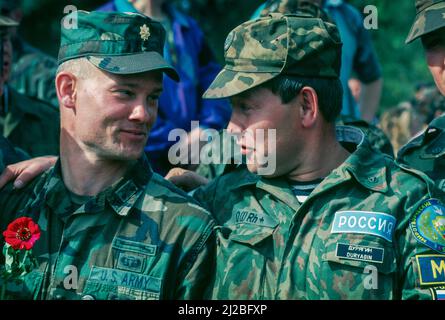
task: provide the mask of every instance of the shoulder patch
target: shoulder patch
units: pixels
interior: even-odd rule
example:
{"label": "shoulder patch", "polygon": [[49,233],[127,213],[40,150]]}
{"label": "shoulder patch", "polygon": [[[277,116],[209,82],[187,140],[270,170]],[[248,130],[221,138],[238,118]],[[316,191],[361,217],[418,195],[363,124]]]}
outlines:
{"label": "shoulder patch", "polygon": [[430,292],[431,290],[433,300],[444,300],[445,302],[445,286],[440,286],[442,287],[438,287],[430,288]]}
{"label": "shoulder patch", "polygon": [[445,255],[433,254],[429,255],[416,255],[416,259],[418,266],[418,271],[421,285],[445,285]]}
{"label": "shoulder patch", "polygon": [[416,240],[440,253],[445,253],[445,208],[439,200],[435,199],[428,199],[421,204],[412,217],[410,223],[410,227]]}
{"label": "shoulder patch", "polygon": [[336,212],[330,233],[345,233],[368,234],[380,237],[392,243],[392,237],[396,222],[395,217],[384,213],[365,211],[356,211],[353,210],[349,211],[340,211]]}

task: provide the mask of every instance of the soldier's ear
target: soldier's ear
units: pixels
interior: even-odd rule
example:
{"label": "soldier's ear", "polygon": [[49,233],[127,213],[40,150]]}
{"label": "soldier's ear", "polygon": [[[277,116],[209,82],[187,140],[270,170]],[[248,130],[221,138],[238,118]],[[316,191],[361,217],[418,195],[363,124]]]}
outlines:
{"label": "soldier's ear", "polygon": [[312,87],[304,86],[301,90],[298,96],[300,105],[300,111],[301,125],[306,128],[312,127],[315,123],[318,117],[319,112],[318,103],[318,99],[317,95],[315,91]]}
{"label": "soldier's ear", "polygon": [[60,106],[61,107],[74,108],[76,100],[76,77],[72,73],[63,71],[56,75],[55,86],[56,84],[56,90]]}

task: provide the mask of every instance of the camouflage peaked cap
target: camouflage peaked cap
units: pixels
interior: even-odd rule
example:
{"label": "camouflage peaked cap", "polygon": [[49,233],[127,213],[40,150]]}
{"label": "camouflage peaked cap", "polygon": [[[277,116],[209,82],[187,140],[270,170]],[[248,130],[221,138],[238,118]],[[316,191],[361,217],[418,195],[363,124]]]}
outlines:
{"label": "camouflage peaked cap", "polygon": [[[84,57],[97,67],[105,71],[116,74],[130,74],[156,70],[161,70],[168,74],[172,79],[178,81],[179,77],[174,68],[163,59],[163,50],[165,38],[165,31],[160,23],[138,13],[97,12],[77,11],[65,17],[62,22],[61,35],[61,44],[58,57],[59,65],[67,60]],[[72,26],[70,22],[74,24],[77,19],[77,27]]]}
{"label": "camouflage peaked cap", "polygon": [[305,14],[286,14],[272,13],[267,17],[245,22],[231,31],[225,41],[225,67],[217,76],[203,96],[205,98],[222,98],[236,95],[259,85],[281,74],[318,78],[339,78],[341,59],[341,49],[342,45],[337,27],[333,24],[316,17]]}
{"label": "camouflage peaked cap", "polygon": [[442,27],[445,27],[445,0],[416,0],[415,4],[416,6],[416,15],[415,19],[405,43],[409,43],[418,38],[424,35],[434,31]]}

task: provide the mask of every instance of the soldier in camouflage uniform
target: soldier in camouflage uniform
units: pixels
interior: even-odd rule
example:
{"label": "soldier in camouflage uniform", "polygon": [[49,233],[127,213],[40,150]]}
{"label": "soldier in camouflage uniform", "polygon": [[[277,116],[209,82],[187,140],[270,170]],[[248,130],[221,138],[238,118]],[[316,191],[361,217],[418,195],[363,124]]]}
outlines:
{"label": "soldier in camouflage uniform", "polygon": [[40,226],[42,233],[32,250],[38,261],[38,267],[28,274],[21,285],[8,284],[8,295],[19,298],[52,299],[199,299],[206,296],[207,287],[212,285],[215,244],[212,231],[214,223],[207,211],[198,206],[196,201],[152,171],[143,152],[148,133],[156,118],[157,101],[162,90],[162,71],[178,81],[178,74],[162,57],[165,32],[161,24],[139,14],[89,12],[78,11],[78,29],[63,29],[56,86],[59,94],[62,126],[60,159],[56,165],[20,192],[7,185],[0,195],[1,231],[15,218],[21,216],[31,217]]}
{"label": "soldier in camouflage uniform", "polygon": [[[431,180],[421,172],[396,164],[392,157],[371,150],[361,130],[348,126],[335,127],[335,119],[341,110],[341,85],[338,79],[340,66],[341,44],[335,25],[305,14],[289,15],[272,14],[268,17],[243,23],[228,34],[225,45],[225,67],[203,95],[208,98],[231,97],[233,109],[229,130],[238,136],[242,152],[247,156],[247,168],[240,166],[235,170],[218,178],[194,192],[194,196],[212,212],[217,222],[217,271],[213,297],[219,299],[430,299],[438,294],[435,285],[445,282],[444,208],[438,200]],[[254,129],[276,129],[276,151],[244,139],[245,132]],[[273,174],[257,175],[264,164],[253,160],[263,148],[268,153],[276,152],[277,166]]]}
{"label": "soldier in camouflage uniform", "polygon": [[[270,13],[290,13],[303,11],[320,18],[325,21],[334,23],[325,11],[320,6],[322,1],[304,0],[286,0],[274,1],[273,0],[267,2],[260,14],[260,16],[266,16]],[[344,125],[354,126],[362,130],[370,144],[376,151],[385,153],[393,157],[394,157],[394,152],[389,140],[383,131],[377,127],[362,120],[346,116],[342,116],[337,119],[337,124]],[[201,163],[196,170],[198,174],[207,178],[208,179],[212,179],[222,174],[232,171],[236,166],[232,161],[229,163],[224,163],[221,161],[217,163],[203,164]],[[229,139],[230,137],[226,135],[221,137],[221,143],[230,143]]]}
{"label": "soldier in camouflage uniform", "polygon": [[[420,37],[426,53],[427,62],[432,75],[437,86],[442,95],[445,95],[445,84],[444,79],[445,67],[444,63],[445,59],[445,21],[444,17],[445,13],[445,1],[441,0],[416,0],[416,16],[405,43],[410,43]],[[415,138],[406,144],[398,153],[397,157],[399,162],[407,164],[428,174],[436,183],[441,190],[445,192],[445,118],[443,115],[433,120],[423,134]]]}
{"label": "soldier in camouflage uniform", "polygon": [[[29,157],[29,156],[18,148],[14,148],[10,142],[4,137],[0,135],[0,170],[3,171],[6,165],[20,161],[24,160]],[[12,27],[18,25],[15,21],[5,16],[0,15],[0,31],[5,32],[7,28]],[[3,74],[3,69],[0,73],[0,75]]]}
{"label": "soldier in camouflage uniform", "polygon": [[[326,21],[334,23],[335,22],[322,7],[325,1],[319,0],[270,0],[265,2],[265,6],[260,13],[260,16],[264,16],[271,12],[286,13],[291,13],[302,10],[312,12],[312,14]],[[382,130],[374,125],[369,123],[364,120],[355,118],[347,115],[341,115],[337,121],[337,125],[348,125],[357,127],[363,131],[371,146],[376,150],[387,154],[394,157],[394,151],[388,138]],[[342,20],[339,16],[336,18]],[[348,32],[346,28],[344,32]]]}
{"label": "soldier in camouflage uniform", "polygon": [[8,85],[12,64],[12,49],[10,36],[11,28],[2,28],[3,57],[2,62],[4,60],[2,78],[0,84],[0,133],[12,142],[16,146],[24,150],[31,156],[54,155],[59,153],[59,135],[60,131],[59,112],[57,108],[45,102],[29,97],[18,92]]}
{"label": "soldier in camouflage uniform", "polygon": [[[13,29],[11,39],[14,50],[13,54],[11,75],[8,84],[20,93],[46,102],[57,107],[58,103],[54,83],[57,66],[57,60],[51,56],[34,47],[26,41],[18,34],[17,29]],[[3,14],[19,22],[20,23],[23,17],[22,6],[22,0],[0,0],[0,9]]]}

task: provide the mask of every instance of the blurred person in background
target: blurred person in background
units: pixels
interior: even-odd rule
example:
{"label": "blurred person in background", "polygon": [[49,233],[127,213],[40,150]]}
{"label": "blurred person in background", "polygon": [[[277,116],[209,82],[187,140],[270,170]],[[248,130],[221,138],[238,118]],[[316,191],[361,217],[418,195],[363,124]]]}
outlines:
{"label": "blurred person in background", "polygon": [[[54,83],[57,62],[55,58],[45,53],[28,43],[18,32],[18,28],[15,27],[10,30],[12,46],[14,50],[12,59],[13,67],[9,78],[8,85],[19,92],[28,96],[34,98],[44,101],[53,105],[57,108],[58,104]],[[23,18],[22,4],[23,0],[0,0],[0,10],[1,14],[9,17],[20,23]]]}
{"label": "blurred person in background", "polygon": [[381,116],[379,126],[388,137],[396,154],[404,144],[405,145],[413,136],[418,135],[424,127],[425,119],[409,102],[402,102],[397,106],[385,111]]}
{"label": "blurred person in background", "polygon": [[59,113],[58,109],[46,102],[25,95],[20,93],[8,85],[11,74],[11,69],[13,65],[13,48],[11,38],[11,34],[15,33],[13,28],[0,28],[0,34],[2,45],[2,58],[3,64],[2,73],[0,79],[0,131],[1,135],[8,139],[15,147],[19,147],[31,156],[53,155],[58,154],[59,148],[59,136],[60,128]]}
{"label": "blurred person in background", "polygon": [[361,84],[360,80],[355,77],[353,77],[348,80],[348,86],[354,99],[356,103],[359,103],[361,94]]}

